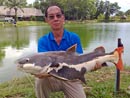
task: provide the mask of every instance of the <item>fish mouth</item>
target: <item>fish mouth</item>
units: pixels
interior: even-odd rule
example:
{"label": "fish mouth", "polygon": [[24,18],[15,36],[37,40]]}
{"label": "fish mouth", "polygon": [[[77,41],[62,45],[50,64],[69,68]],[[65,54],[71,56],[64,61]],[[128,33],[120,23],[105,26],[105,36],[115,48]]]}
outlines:
{"label": "fish mouth", "polygon": [[39,66],[34,65],[36,64],[26,63],[28,64],[19,64],[17,65],[17,69],[24,72],[33,74],[37,74],[41,72],[43,68]]}
{"label": "fish mouth", "polygon": [[20,69],[24,68],[23,67],[23,64],[17,64],[17,68]]}

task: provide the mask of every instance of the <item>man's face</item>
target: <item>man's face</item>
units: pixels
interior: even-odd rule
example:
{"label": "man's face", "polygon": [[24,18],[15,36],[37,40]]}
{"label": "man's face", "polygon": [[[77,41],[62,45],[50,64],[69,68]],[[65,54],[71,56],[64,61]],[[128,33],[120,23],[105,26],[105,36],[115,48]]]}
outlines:
{"label": "man's face", "polygon": [[63,29],[61,28],[63,28],[64,20],[65,20],[64,16],[61,11],[59,7],[55,6],[51,6],[53,7],[49,7],[47,11],[47,16],[46,20],[53,30]]}

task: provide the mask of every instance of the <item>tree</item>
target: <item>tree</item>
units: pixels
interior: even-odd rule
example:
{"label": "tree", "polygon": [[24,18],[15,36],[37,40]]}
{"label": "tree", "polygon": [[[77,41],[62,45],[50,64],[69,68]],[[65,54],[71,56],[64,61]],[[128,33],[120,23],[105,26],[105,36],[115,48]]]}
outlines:
{"label": "tree", "polygon": [[5,6],[5,3],[9,0],[0,0],[0,6]]}
{"label": "tree", "polygon": [[111,15],[112,15],[117,12],[119,11],[120,7],[119,7],[117,2],[113,3],[111,3],[108,1],[105,2],[105,7],[104,7],[105,9],[104,14],[105,12],[105,21],[108,21],[110,16]]}
{"label": "tree", "polygon": [[22,7],[26,6],[27,3],[26,0],[7,0],[5,3],[5,4],[7,7],[8,8],[11,10],[12,9],[14,9],[15,13],[15,17],[14,15],[15,21],[17,21],[17,12],[19,8],[23,13]]}
{"label": "tree", "polygon": [[105,21],[108,21],[110,16],[110,3],[111,2],[107,1],[105,3]]}
{"label": "tree", "polygon": [[33,4],[33,5],[36,9],[40,9],[40,1],[39,0],[35,0]]}
{"label": "tree", "polygon": [[125,15],[130,15],[130,10],[127,10],[125,13]]}
{"label": "tree", "polygon": [[110,13],[113,14],[117,14],[115,13],[119,12],[119,9],[122,7],[119,7],[117,2],[113,3],[111,3],[110,6]]}
{"label": "tree", "polygon": [[0,0],[0,6],[3,5],[3,0]]}
{"label": "tree", "polygon": [[87,18],[85,17],[90,17],[88,18],[92,17],[96,10],[95,5],[95,1],[97,0],[40,0],[41,2],[41,9],[43,12],[44,14],[45,9],[48,5],[55,4],[56,4],[63,8],[64,12],[65,12],[65,16],[67,20],[82,20]]}
{"label": "tree", "polygon": [[104,14],[105,16],[105,21],[108,21],[110,16],[110,15],[117,14],[119,11],[120,7],[119,7],[117,2],[113,3],[108,2],[110,1],[104,1],[106,2],[98,0],[97,0],[96,5],[97,10],[96,11],[95,16],[96,20],[100,14]]}
{"label": "tree", "polygon": [[122,11],[118,11],[116,14],[116,16],[123,16],[124,14],[124,12]]}
{"label": "tree", "polygon": [[104,14],[104,2],[102,1],[97,0],[96,4],[96,8],[95,19],[97,19],[100,14]]}

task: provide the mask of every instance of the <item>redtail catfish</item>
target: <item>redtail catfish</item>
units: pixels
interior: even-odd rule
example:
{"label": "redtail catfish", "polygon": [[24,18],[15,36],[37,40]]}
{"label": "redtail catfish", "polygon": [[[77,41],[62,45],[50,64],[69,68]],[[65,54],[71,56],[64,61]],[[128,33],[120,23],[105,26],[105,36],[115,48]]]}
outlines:
{"label": "redtail catfish", "polygon": [[18,66],[17,64],[18,69],[28,73],[35,74],[46,74],[44,75],[48,74],[54,77],[65,80],[74,80],[78,79],[85,83],[85,79],[84,76],[86,72],[94,70],[95,66],[96,66],[96,62],[99,62],[103,67],[105,63],[106,65],[106,62],[111,62],[115,64],[117,68],[121,70],[123,68],[122,64],[122,60],[121,56],[123,49],[123,47],[120,47],[109,53],[105,53],[105,49],[103,47],[99,47],[94,50],[93,52],[84,54],[78,54],[75,52],[76,48],[76,45],[73,45],[73,46],[67,49],[67,51],[53,51],[49,52],[37,53],[31,56],[25,57],[18,60]]}

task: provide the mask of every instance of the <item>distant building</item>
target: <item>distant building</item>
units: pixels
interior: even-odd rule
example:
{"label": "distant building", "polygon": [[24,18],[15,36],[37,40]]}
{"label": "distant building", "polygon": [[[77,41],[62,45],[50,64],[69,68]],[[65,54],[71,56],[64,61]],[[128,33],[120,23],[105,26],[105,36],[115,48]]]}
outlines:
{"label": "distant building", "polygon": [[127,18],[127,16],[126,15],[122,15],[120,18],[120,20],[126,20]]}
{"label": "distant building", "polygon": [[[21,9],[23,10],[19,9],[18,8],[17,15],[18,20],[43,20],[43,17],[44,15],[40,9],[32,8],[23,8]],[[5,6],[0,6],[0,20],[2,20],[6,18],[7,20],[7,18],[10,19],[12,19],[8,17],[10,17],[14,18],[15,14],[15,13],[14,9],[10,9]]]}

